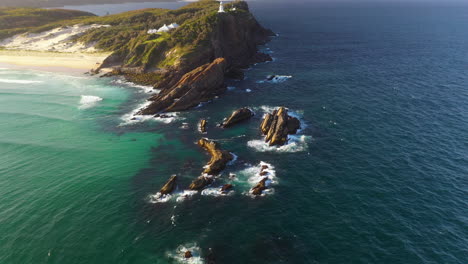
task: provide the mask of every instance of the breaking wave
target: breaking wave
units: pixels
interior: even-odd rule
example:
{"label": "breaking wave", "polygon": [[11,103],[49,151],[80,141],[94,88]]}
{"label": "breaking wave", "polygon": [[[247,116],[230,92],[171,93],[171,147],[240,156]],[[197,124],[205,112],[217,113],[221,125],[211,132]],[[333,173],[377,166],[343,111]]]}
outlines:
{"label": "breaking wave", "polygon": [[4,83],[17,84],[28,84],[43,83],[43,81],[36,81],[22,80],[18,80],[4,79],[0,79],[0,83]]}
{"label": "breaking wave", "polygon": [[312,137],[303,135],[288,135],[288,143],[282,146],[271,146],[262,139],[247,141],[247,145],[252,148],[259,152],[277,152],[290,153],[308,151],[308,142]]}
{"label": "breaking wave", "polygon": [[134,88],[136,88],[142,92],[149,94],[155,94],[160,92],[159,90],[155,89],[151,86],[140,85],[121,79],[117,79],[112,82],[119,85],[123,85],[128,86]]}
{"label": "breaking wave", "polygon": [[269,77],[266,78],[268,79],[257,81],[257,83],[266,83],[264,82],[273,83],[281,83],[287,81],[287,80],[292,78],[294,76],[286,75],[276,75],[271,78]]}
{"label": "breaking wave", "polygon": [[[278,180],[276,176],[276,172],[275,168],[272,164],[262,161],[256,165],[252,165],[236,173],[233,179],[234,183],[237,183],[236,186],[244,186],[243,194],[248,195],[254,197],[251,193],[252,188],[254,187],[267,176],[269,178],[266,182],[267,189],[263,191],[262,196],[273,194],[275,189],[271,187],[278,184]],[[267,172],[267,174],[262,176],[261,173],[263,171]],[[263,165],[268,168],[262,170]]]}
{"label": "breaking wave", "polygon": [[124,115],[120,118],[124,121],[120,124],[120,126],[131,125],[138,123],[144,122],[150,120],[164,123],[168,124],[171,123],[176,120],[181,119],[178,117],[178,113],[171,113],[165,114],[168,116],[166,117],[155,117],[152,115],[141,115],[137,114],[139,111],[149,106],[152,102],[148,101],[139,106],[131,112]]}
{"label": "breaking wave", "polygon": [[[176,261],[176,263],[200,264],[201,264],[205,263],[204,259],[201,256],[201,250],[199,246],[195,243],[186,243],[188,244],[181,245],[173,252],[171,252],[167,253],[167,256],[172,259]],[[185,258],[185,252],[190,251],[192,256],[191,258]]]}
{"label": "breaking wave", "polygon": [[101,97],[88,95],[82,95],[79,103],[80,103],[79,109],[86,109],[94,107],[99,102],[103,100]]}

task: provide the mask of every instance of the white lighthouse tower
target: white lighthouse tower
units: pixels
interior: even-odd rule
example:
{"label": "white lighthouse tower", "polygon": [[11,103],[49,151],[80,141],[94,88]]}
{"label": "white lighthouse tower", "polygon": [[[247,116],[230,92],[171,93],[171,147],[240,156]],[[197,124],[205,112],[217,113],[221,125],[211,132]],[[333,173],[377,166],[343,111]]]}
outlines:
{"label": "white lighthouse tower", "polygon": [[222,1],[220,1],[220,5],[218,13],[225,13],[224,6]]}

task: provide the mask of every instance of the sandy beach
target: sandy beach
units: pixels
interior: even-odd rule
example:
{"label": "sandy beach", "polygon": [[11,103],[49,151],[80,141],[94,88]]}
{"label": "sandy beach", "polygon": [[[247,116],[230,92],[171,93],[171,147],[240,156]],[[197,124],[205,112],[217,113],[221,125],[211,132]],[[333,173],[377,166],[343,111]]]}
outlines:
{"label": "sandy beach", "polygon": [[86,72],[98,66],[110,53],[64,53],[52,52],[30,51],[4,50],[0,50],[0,64],[4,64],[18,66],[22,68],[30,68],[54,71],[63,71]]}

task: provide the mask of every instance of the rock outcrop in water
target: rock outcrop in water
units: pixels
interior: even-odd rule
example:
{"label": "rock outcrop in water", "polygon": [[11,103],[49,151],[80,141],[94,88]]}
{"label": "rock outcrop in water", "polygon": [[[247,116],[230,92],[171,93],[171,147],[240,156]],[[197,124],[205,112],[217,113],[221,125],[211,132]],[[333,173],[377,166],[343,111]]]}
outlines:
{"label": "rock outcrop in water", "polygon": [[206,176],[202,175],[197,178],[190,184],[189,189],[192,190],[198,191],[201,190],[212,183],[214,182],[213,177],[209,176]]}
{"label": "rock outcrop in water", "polygon": [[202,119],[199,124],[199,128],[200,132],[205,133],[206,133],[206,127],[207,123],[206,119]]}
{"label": "rock outcrop in water", "polygon": [[201,66],[186,74],[173,86],[167,89],[165,89],[159,94],[151,98],[152,103],[146,108],[142,110],[139,114],[147,115],[160,112],[173,112],[185,110],[196,106],[203,102],[209,101],[226,90],[226,86],[224,83],[224,75],[227,65],[226,59],[222,58],[218,58],[212,62]]}
{"label": "rock outcrop in water", "polygon": [[301,125],[299,120],[296,118],[288,115],[288,110],[281,106],[278,110],[274,110],[272,114],[268,113],[264,118],[260,127],[261,131],[265,137],[265,142],[269,143],[270,146],[276,145],[280,146],[287,143],[289,134],[296,134]]}
{"label": "rock outcrop in water", "polygon": [[230,117],[225,120],[221,125],[222,128],[227,128],[241,122],[249,119],[254,116],[254,115],[253,111],[248,108],[244,107],[233,112]]}
{"label": "rock outcrop in water", "polygon": [[251,189],[251,192],[252,194],[257,196],[262,194],[265,189],[266,191],[267,187],[266,182],[268,179],[269,178],[265,177],[255,186]]}
{"label": "rock outcrop in water", "polygon": [[228,151],[220,149],[219,144],[213,141],[211,141],[205,138],[203,138],[198,141],[198,145],[206,150],[210,154],[211,158],[203,172],[209,175],[216,175],[226,168],[226,166],[230,161],[234,159],[234,156]]}
{"label": "rock outcrop in water", "polygon": [[193,257],[192,253],[190,252],[192,251],[187,250],[184,254],[184,258],[188,259]]}
{"label": "rock outcrop in water", "polygon": [[209,153],[211,157],[210,161],[207,164],[204,173],[211,175],[215,175],[219,174],[223,170],[224,170],[227,164],[234,159],[233,155],[227,151],[220,149],[219,144],[213,141],[203,138],[198,141],[198,145],[205,149]]}
{"label": "rock outcrop in water", "polygon": [[176,186],[176,183],[177,177],[178,176],[174,175],[170,177],[170,178],[166,183],[160,190],[159,192],[163,195],[165,195],[169,194],[173,192]]}
{"label": "rock outcrop in water", "polygon": [[221,188],[221,190],[219,190],[223,193],[226,193],[230,191],[233,187],[233,185],[231,184],[224,184]]}

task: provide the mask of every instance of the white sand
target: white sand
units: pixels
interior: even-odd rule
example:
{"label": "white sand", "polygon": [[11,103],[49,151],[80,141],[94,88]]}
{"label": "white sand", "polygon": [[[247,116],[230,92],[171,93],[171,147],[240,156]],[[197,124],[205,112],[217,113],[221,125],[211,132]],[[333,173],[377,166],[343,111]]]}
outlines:
{"label": "white sand", "polygon": [[61,53],[49,52],[27,51],[20,51],[0,50],[0,63],[19,66],[27,66],[21,68],[31,68],[52,71],[70,71],[85,72],[98,67],[109,54],[110,53]]}
{"label": "white sand", "polygon": [[92,44],[88,45],[81,43],[74,42],[73,39],[89,30],[102,27],[108,27],[110,26],[93,24],[94,25],[78,25],[56,28],[55,29],[39,33],[30,33],[20,34],[0,41],[0,46],[6,49],[11,50],[47,51],[52,52],[64,52],[68,53],[81,52],[97,52],[97,51]]}

